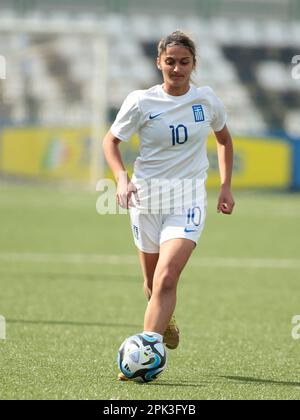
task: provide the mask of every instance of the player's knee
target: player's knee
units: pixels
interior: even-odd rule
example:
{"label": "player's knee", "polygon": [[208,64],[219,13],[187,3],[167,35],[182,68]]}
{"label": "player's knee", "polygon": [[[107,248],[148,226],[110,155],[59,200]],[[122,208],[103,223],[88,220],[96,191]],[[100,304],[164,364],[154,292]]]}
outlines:
{"label": "player's knee", "polygon": [[169,268],[167,269],[161,273],[157,286],[157,291],[160,293],[168,293],[172,292],[176,290],[178,276],[176,271]]}

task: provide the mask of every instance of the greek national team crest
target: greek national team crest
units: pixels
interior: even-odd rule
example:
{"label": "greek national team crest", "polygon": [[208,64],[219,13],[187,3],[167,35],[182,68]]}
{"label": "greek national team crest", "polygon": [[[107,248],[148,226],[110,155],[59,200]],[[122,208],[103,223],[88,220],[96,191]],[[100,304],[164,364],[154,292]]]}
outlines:
{"label": "greek national team crest", "polygon": [[196,105],[192,106],[194,114],[195,122],[203,122],[205,119],[204,113],[202,105]]}

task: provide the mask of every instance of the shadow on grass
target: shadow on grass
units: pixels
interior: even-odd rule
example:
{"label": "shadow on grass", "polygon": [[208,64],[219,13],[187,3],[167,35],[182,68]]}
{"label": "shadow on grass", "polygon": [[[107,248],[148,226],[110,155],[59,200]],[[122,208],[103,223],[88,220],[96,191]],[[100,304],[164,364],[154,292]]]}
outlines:
{"label": "shadow on grass", "polygon": [[112,323],[89,322],[69,321],[64,321],[48,320],[42,321],[44,320],[36,320],[6,319],[7,324],[8,323],[17,324],[22,324],[45,325],[57,325],[78,326],[97,327],[120,328],[138,328],[142,329],[141,325],[130,324]]}
{"label": "shadow on grass", "polygon": [[245,384],[255,384],[268,385],[268,384],[272,385],[289,386],[295,386],[300,387],[300,382],[296,382],[280,381],[265,379],[249,377],[237,376],[220,376],[220,378],[223,378],[235,381],[244,383]]}
{"label": "shadow on grass", "polygon": [[204,381],[196,382],[194,382],[186,380],[182,380],[179,382],[162,382],[154,380],[153,382],[143,383],[145,382],[136,382],[132,380],[128,382],[125,382],[127,387],[129,383],[130,386],[137,387],[147,387],[145,388],[152,387],[184,387],[201,388],[206,387],[209,383]]}
{"label": "shadow on grass", "polygon": [[202,383],[193,383],[188,381],[172,382],[173,383],[167,382],[155,382],[155,381],[145,385],[150,386],[159,387],[157,386],[165,387],[163,386],[170,387],[184,387],[201,388],[206,386],[206,384]]}

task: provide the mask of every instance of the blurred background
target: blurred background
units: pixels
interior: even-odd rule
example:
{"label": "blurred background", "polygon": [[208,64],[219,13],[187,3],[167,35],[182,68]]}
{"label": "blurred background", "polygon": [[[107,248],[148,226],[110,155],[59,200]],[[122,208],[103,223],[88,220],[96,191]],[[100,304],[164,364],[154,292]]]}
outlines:
{"label": "blurred background", "polygon": [[[193,37],[198,47],[198,65],[194,80],[197,85],[210,85],[223,101],[229,114],[229,126],[234,137],[236,149],[234,186],[240,188],[300,189],[300,69],[296,67],[300,60],[300,0],[200,0],[147,1],[143,0],[67,0],[63,2],[50,0],[1,0],[0,31],[1,78],[0,83],[0,176],[2,180],[61,181],[94,187],[97,179],[110,174],[104,164],[100,142],[127,94],[134,89],[144,89],[161,82],[161,76],[155,65],[157,43],[161,38],[178,29],[185,31]],[[210,171],[208,187],[215,187],[219,184],[215,145],[211,141],[209,147]],[[130,144],[123,147],[124,159],[129,169],[138,151],[138,142],[135,137]]]}

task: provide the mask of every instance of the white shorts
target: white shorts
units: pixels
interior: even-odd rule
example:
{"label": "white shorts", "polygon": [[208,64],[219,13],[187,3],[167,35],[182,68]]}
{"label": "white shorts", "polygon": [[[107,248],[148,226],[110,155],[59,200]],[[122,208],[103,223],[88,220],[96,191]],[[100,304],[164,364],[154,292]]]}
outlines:
{"label": "white shorts", "polygon": [[181,238],[190,240],[197,244],[204,227],[206,215],[206,203],[202,202],[199,206],[184,210],[182,214],[146,214],[134,207],[130,208],[130,212],[131,225],[135,244],[140,251],[147,253],[159,253],[160,245],[164,242],[173,239]]}

